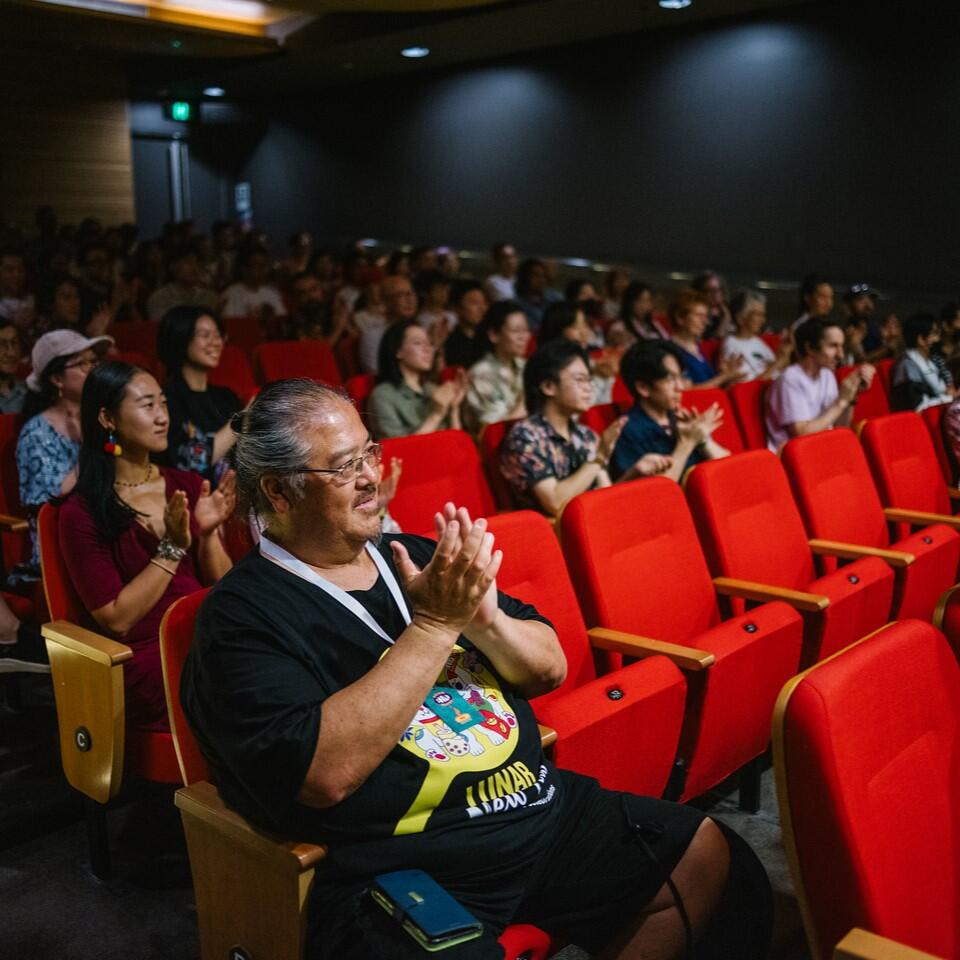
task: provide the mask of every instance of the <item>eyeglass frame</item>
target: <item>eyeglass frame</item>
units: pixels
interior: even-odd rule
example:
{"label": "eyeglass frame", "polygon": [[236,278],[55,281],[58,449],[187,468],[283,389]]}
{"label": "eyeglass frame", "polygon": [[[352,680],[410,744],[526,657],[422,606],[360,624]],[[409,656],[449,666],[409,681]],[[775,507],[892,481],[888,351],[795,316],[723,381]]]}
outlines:
{"label": "eyeglass frame", "polygon": [[102,362],[100,357],[95,357],[82,360],[74,361],[64,365],[64,370],[86,368],[87,371],[92,370]]}
{"label": "eyeglass frame", "polygon": [[[335,475],[334,484],[338,486],[345,485],[355,479],[368,461],[372,467],[377,467],[382,463],[383,445],[375,442],[362,454],[358,457],[350,459],[339,468],[316,468],[302,467],[294,473],[318,473]],[[347,471],[352,468],[354,472],[347,478]],[[371,461],[371,456],[375,458]]]}

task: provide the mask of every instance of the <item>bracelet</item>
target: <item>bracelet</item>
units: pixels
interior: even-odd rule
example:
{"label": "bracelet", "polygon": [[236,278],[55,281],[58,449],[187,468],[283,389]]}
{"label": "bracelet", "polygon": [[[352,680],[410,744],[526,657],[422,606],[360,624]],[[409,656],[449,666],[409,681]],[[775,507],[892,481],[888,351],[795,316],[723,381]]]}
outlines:
{"label": "bracelet", "polygon": [[183,559],[187,553],[187,549],[176,546],[169,537],[165,536],[159,541],[155,555],[161,559],[179,561]]}
{"label": "bracelet", "polygon": [[176,571],[171,570],[154,558],[149,559],[149,563],[154,565],[158,567],[172,577],[175,575]]}
{"label": "bracelet", "polygon": [[598,465],[602,469],[607,469],[608,463],[608,459],[604,458],[597,454],[590,462]]}

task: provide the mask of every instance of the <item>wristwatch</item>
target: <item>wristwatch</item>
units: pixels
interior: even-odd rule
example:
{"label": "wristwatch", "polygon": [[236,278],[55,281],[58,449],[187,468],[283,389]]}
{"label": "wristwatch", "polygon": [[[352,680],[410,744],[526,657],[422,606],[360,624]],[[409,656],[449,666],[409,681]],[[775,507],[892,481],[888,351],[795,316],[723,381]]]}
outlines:
{"label": "wristwatch", "polygon": [[187,554],[187,549],[176,546],[170,538],[165,536],[159,541],[156,552],[156,556],[160,559],[178,561],[182,560]]}

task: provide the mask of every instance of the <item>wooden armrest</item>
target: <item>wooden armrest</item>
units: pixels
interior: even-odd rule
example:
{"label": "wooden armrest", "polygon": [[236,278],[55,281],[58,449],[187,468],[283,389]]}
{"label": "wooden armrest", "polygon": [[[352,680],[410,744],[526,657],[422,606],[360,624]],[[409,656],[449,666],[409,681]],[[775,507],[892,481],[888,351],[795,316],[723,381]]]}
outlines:
{"label": "wooden armrest", "polygon": [[291,856],[300,871],[310,869],[326,856],[327,848],[321,845],[280,840],[254,827],[243,817],[226,806],[214,785],[205,781],[200,781],[178,790],[175,795],[176,806],[185,813],[194,817],[232,840],[252,846],[270,857]]}
{"label": "wooden armrest", "polygon": [[110,666],[121,663],[132,658],[133,652],[130,647],[67,621],[60,620],[46,623],[40,629],[45,640],[61,645],[76,654],[87,657]]}
{"label": "wooden armrest", "polygon": [[29,524],[27,520],[19,517],[4,514],[0,514],[0,531],[12,533],[25,533],[29,532]]}
{"label": "wooden armrest", "polygon": [[834,960],[938,960],[933,955],[907,946],[882,936],[854,927],[836,946],[833,956]]}
{"label": "wooden armrest", "polygon": [[887,562],[891,567],[902,568],[910,565],[915,562],[915,556],[907,552],[812,538],[808,543],[813,553],[824,556],[831,556],[848,559],[857,559],[867,557],[877,557]]}
{"label": "wooden armrest", "polygon": [[766,584],[725,577],[715,577],[713,581],[715,589],[722,595],[765,602],[776,600],[782,600],[802,612],[821,612],[829,606],[829,598],[825,596]]}
{"label": "wooden armrest", "polygon": [[558,736],[556,730],[543,724],[538,724],[541,741],[541,746],[544,750],[556,742]]}
{"label": "wooden armrest", "polygon": [[956,500],[960,500],[960,488],[954,487],[948,487],[947,490],[948,496],[952,499]]}
{"label": "wooden armrest", "polygon": [[895,522],[904,522],[916,526],[927,526],[935,524],[943,524],[955,529],[960,529],[960,517],[899,508],[884,508],[884,514],[888,521]]}
{"label": "wooden armrest", "polygon": [[638,658],[657,655],[666,656],[681,669],[695,672],[708,668],[715,660],[715,654],[702,650],[660,641],[654,639],[612,629],[596,627],[587,631],[592,645],[599,649],[615,652]]}

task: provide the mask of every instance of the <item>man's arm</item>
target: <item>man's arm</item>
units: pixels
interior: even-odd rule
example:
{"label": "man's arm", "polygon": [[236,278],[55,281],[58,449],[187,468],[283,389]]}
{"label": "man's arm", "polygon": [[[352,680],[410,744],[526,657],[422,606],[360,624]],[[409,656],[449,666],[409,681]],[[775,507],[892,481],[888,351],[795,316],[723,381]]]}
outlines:
{"label": "man's arm", "polygon": [[783,426],[791,437],[801,436],[827,430],[837,425],[846,426],[851,422],[854,403],[862,381],[859,371],[855,371],[842,382],[838,395],[824,410],[818,417],[807,420],[787,423]]}

